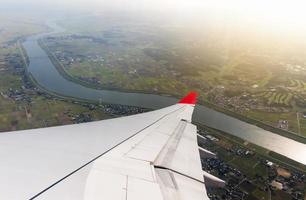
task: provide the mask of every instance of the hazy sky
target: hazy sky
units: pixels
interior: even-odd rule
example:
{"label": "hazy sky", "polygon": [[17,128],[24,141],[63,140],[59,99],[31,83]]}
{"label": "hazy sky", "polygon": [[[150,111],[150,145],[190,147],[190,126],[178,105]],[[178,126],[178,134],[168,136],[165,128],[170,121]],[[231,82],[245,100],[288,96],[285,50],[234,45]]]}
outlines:
{"label": "hazy sky", "polygon": [[69,10],[85,10],[95,12],[106,10],[112,8],[116,10],[143,11],[147,11],[151,10],[165,13],[182,18],[199,18],[211,15],[225,22],[234,23],[232,22],[242,23],[243,21],[247,23],[257,23],[270,28],[272,30],[295,31],[306,30],[306,1],[302,0],[0,0],[1,5],[9,4],[24,8],[41,8]]}

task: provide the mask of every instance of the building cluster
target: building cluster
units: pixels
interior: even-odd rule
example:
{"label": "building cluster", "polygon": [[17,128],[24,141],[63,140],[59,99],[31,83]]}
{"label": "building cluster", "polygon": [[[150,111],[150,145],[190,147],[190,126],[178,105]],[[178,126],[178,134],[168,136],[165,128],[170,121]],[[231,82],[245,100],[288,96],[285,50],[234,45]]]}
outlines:
{"label": "building cluster", "polygon": [[[53,49],[53,46],[58,46],[56,45],[47,45],[51,48],[54,55],[64,66],[69,66],[72,64],[76,63],[80,63],[84,61],[88,61],[102,64],[102,66],[105,60],[106,59],[102,56],[98,54],[93,53],[88,55],[80,54],[76,54],[70,51],[66,50],[59,50]],[[68,36],[54,37],[48,37],[43,40],[46,42],[51,42],[55,44],[56,44],[61,40],[70,41],[79,40],[81,39],[86,40],[97,43],[107,43],[104,39],[91,36],[71,35],[66,35]]]}
{"label": "building cluster", "polygon": [[281,190],[291,195],[292,199],[303,199],[305,194],[303,194],[304,192],[304,188],[303,187],[299,187],[299,185],[302,186],[302,184],[306,182],[306,175],[300,172],[294,171],[290,171],[282,168],[278,165],[268,160],[267,160],[263,163],[265,163],[268,168],[269,166],[269,175],[268,179],[269,187],[272,191]]}
{"label": "building cluster", "polygon": [[244,93],[237,95],[229,96],[225,94],[226,90],[224,86],[218,86],[208,91],[209,100],[220,107],[239,113],[241,113],[254,109],[256,109],[268,111],[276,111],[274,107],[264,105],[255,98],[253,98],[250,94]]}
{"label": "building cluster", "polygon": [[20,101],[29,103],[32,101],[31,96],[31,95],[36,93],[39,90],[36,88],[34,88],[32,83],[29,79],[26,73],[24,66],[24,64],[20,55],[18,54],[11,54],[7,56],[6,55],[5,60],[6,66],[9,66],[8,70],[12,70],[12,73],[15,74],[19,75],[22,79],[21,84],[22,84],[20,88],[10,88],[6,91],[0,91],[0,93],[2,97],[11,99],[15,101]]}
{"label": "building cluster", "polygon": [[122,105],[110,104],[106,104],[104,105],[100,105],[100,107],[103,111],[103,112],[114,115],[120,116],[124,116],[136,114],[145,112],[150,111],[147,109],[138,107]]}
{"label": "building cluster", "polygon": [[15,101],[19,101],[20,103],[20,101],[30,103],[32,100],[30,96],[28,95],[27,90],[22,88],[18,90],[18,89],[15,90],[11,88],[9,90],[5,92],[1,92],[1,95],[5,98],[9,98]]}
{"label": "building cluster", "polygon": [[[130,115],[137,114],[149,111],[148,109],[130,106],[123,105],[109,104],[102,104],[96,105],[98,104],[90,104],[82,102],[74,101],[72,103],[81,105],[88,108],[90,110],[98,110],[102,112],[103,113],[114,116],[125,116]],[[72,112],[71,110],[68,110],[63,113],[66,115],[75,123],[80,123],[89,122],[94,120],[92,116],[92,115],[87,112],[79,113],[77,114]],[[49,98],[53,98],[50,95]]]}
{"label": "building cluster", "polygon": [[213,200],[222,199],[229,199],[227,200],[233,199],[238,200],[243,199],[247,196],[246,192],[241,190],[238,186],[238,184],[244,181],[247,181],[246,177],[242,175],[242,173],[237,169],[232,167],[221,160],[217,158],[208,158],[206,159],[202,159],[202,166],[203,170],[208,171],[206,172],[214,173],[220,178],[226,181],[226,187],[222,189],[222,192],[218,191],[220,190],[215,191],[214,188],[207,188],[209,197]]}
{"label": "building cluster", "polygon": [[[289,106],[284,106],[284,104],[280,104],[283,106],[279,106],[278,104],[271,104],[267,103],[267,100],[263,98],[259,98],[256,94],[254,94],[247,92],[240,92],[242,93],[236,92],[228,92],[224,86],[217,86],[213,88],[207,93],[209,100],[220,107],[233,111],[237,113],[242,113],[247,112],[253,110],[259,110],[267,112],[288,112],[291,110],[287,107]],[[271,91],[275,89],[276,88],[270,89]],[[227,94],[229,93],[234,93],[232,94]]]}

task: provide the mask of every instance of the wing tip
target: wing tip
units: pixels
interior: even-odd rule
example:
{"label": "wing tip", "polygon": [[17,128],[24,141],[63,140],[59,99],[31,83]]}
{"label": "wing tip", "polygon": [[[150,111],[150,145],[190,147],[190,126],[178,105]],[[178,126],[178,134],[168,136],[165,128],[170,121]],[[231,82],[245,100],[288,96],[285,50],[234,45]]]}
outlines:
{"label": "wing tip", "polygon": [[197,99],[198,93],[194,91],[190,91],[187,95],[178,102],[180,104],[190,104],[195,105],[197,101]]}

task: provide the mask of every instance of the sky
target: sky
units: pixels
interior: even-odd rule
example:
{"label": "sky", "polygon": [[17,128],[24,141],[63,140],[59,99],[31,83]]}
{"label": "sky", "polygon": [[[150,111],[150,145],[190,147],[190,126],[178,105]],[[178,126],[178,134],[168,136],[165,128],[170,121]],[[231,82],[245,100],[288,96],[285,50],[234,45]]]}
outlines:
{"label": "sky", "polygon": [[185,19],[193,19],[197,21],[208,16],[212,17],[216,20],[221,20],[225,23],[249,23],[267,28],[276,31],[301,31],[306,32],[306,1],[302,0],[0,0],[1,6],[8,4],[12,5],[21,9],[29,9],[33,8],[40,9],[45,8],[51,10],[76,11],[99,12],[111,9],[119,11],[121,10],[128,11],[155,12],[167,14],[177,18]]}

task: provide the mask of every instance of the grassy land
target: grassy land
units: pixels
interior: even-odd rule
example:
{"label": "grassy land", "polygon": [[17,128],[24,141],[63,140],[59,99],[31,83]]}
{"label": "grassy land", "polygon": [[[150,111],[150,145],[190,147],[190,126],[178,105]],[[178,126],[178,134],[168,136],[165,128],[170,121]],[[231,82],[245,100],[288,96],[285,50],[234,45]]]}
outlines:
{"label": "grassy land", "polygon": [[[261,111],[250,111],[246,113],[246,115],[247,117],[257,119],[261,121],[263,121],[272,126],[276,126],[278,122],[278,120],[283,119],[284,119],[288,120],[289,124],[289,130],[294,131],[292,132],[298,133],[298,129],[297,116],[296,112],[276,113],[269,113]],[[301,128],[305,129],[306,128],[306,124],[302,123],[300,123]],[[301,132],[305,137],[306,135],[306,133],[302,131]]]}
{"label": "grassy land", "polygon": [[[278,122],[278,120],[287,120],[289,123],[289,130],[303,137],[306,137],[306,131],[305,133],[306,127],[306,119],[299,113],[295,112],[273,113],[269,113],[261,111],[250,111],[244,114],[248,117],[259,120],[271,126],[275,126]],[[298,122],[299,119],[299,124]]]}

